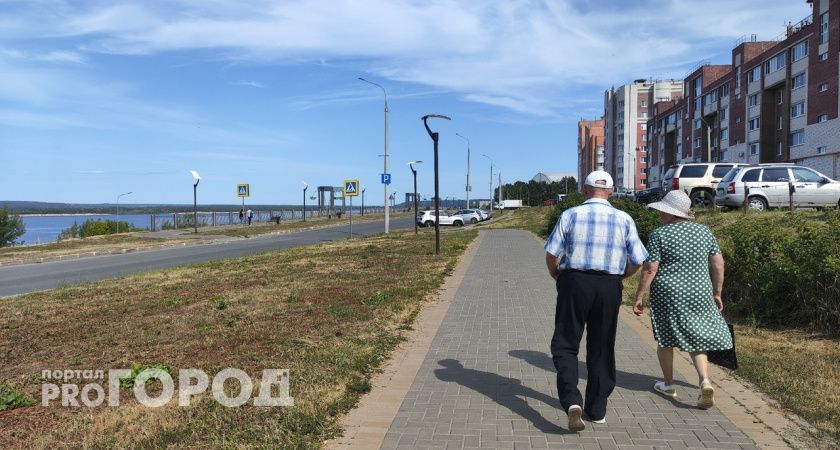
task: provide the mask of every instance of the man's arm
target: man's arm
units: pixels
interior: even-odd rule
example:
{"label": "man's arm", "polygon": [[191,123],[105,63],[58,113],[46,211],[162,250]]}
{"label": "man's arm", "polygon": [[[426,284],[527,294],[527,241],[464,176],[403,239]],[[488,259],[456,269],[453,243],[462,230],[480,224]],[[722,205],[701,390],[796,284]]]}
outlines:
{"label": "man's arm", "polygon": [[556,280],[559,275],[557,264],[557,257],[546,251],[546,263],[548,270],[549,274],[552,278]]}

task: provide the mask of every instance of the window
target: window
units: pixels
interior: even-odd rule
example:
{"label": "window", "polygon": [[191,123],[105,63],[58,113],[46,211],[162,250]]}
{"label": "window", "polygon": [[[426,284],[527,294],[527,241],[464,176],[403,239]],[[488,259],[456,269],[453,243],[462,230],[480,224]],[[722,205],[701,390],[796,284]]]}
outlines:
{"label": "window", "polygon": [[828,120],[828,116],[827,114],[823,114],[818,116],[818,122],[820,123],[827,122]]}
{"label": "window", "polygon": [[721,178],[727,174],[732,168],[734,166],[728,165],[718,165],[713,168],[712,177],[713,178]]}
{"label": "window", "polygon": [[794,146],[803,145],[805,142],[805,135],[804,130],[802,129],[791,132],[790,137],[790,146]]}
{"label": "window", "polygon": [[700,138],[695,138],[694,141],[694,148],[700,148],[702,145],[702,139]]}
{"label": "window", "polygon": [[823,181],[823,176],[814,171],[807,168],[801,167],[794,167],[790,169],[793,173],[794,180],[798,182],[804,182],[819,183]]}
{"label": "window", "polygon": [[647,174],[647,168],[641,168],[640,170],[641,174]]}
{"label": "window", "polygon": [[695,119],[694,122],[694,129],[699,129],[702,127],[702,123],[701,119]]}
{"label": "window", "polygon": [[757,93],[753,94],[748,97],[748,106],[750,107],[757,106],[759,103],[759,94]]}
{"label": "window", "polygon": [[647,162],[647,158],[643,156],[641,157],[640,158],[640,163],[645,163]]}
{"label": "window", "polygon": [[785,67],[785,52],[778,54],[770,59],[765,65],[765,73],[769,74],[777,71]]}
{"label": "window", "polygon": [[777,141],[776,144],[776,152],[777,156],[782,156],[783,152],[783,146],[781,141]]}
{"label": "window", "polygon": [[824,52],[819,55],[819,59],[820,61],[824,61],[828,60],[828,52]]}
{"label": "window", "polygon": [[782,116],[777,116],[776,121],[778,130],[782,130],[783,126],[783,120]]}
{"label": "window", "polygon": [[700,97],[702,94],[702,77],[698,77],[693,80],[694,94],[695,97]]}
{"label": "window", "polygon": [[807,56],[807,41],[803,41],[793,46],[791,53],[791,62],[797,61]]}
{"label": "window", "polygon": [[648,141],[647,140],[647,136],[646,134],[642,134],[641,136],[641,140],[644,142]]}
{"label": "window", "polygon": [[792,90],[800,88],[806,85],[806,77],[804,72],[794,76],[792,80]]}
{"label": "window", "polygon": [[728,128],[724,128],[720,130],[720,139],[721,141],[726,140],[728,140]]}
{"label": "window", "polygon": [[729,84],[727,83],[721,86],[720,94],[720,97],[724,97],[729,95]]}
{"label": "window", "polygon": [[679,142],[676,146],[676,153],[679,154],[681,153],[682,148],[682,144],[680,143]]}
{"label": "window", "polygon": [[737,65],[736,69],[735,80],[734,88],[736,91],[740,90],[741,80],[741,67]]}
{"label": "window", "polygon": [[639,115],[640,118],[646,119],[648,117],[648,113],[646,112],[640,112]]}
{"label": "window", "polygon": [[[757,182],[759,178],[760,173],[760,169],[751,169],[746,172],[742,177],[741,181],[744,182]],[[752,152],[753,155],[757,153],[753,152]]]}
{"label": "window", "polygon": [[740,116],[738,117],[736,117],[735,121],[736,125],[737,123],[741,123],[742,120]]}
{"label": "window", "polygon": [[751,83],[757,81],[759,81],[761,76],[761,70],[760,66],[756,66],[748,72],[748,82]]}
{"label": "window", "polygon": [[781,168],[765,168],[762,175],[762,181],[769,182],[787,182],[790,176],[787,167]]}
{"label": "window", "polygon": [[723,121],[727,119],[728,107],[726,107],[720,111],[720,120]]}
{"label": "window", "polygon": [[695,110],[700,110],[702,106],[702,97],[697,97],[694,102],[694,104]]}
{"label": "window", "polygon": [[820,92],[826,92],[828,89],[829,88],[828,83],[823,83],[819,85],[818,90]]}
{"label": "window", "polygon": [[799,117],[805,114],[805,102],[804,101],[798,103],[791,106],[791,117]]}
{"label": "window", "polygon": [[755,117],[757,118],[750,119],[749,122],[749,130],[752,131],[756,130],[760,128],[760,117]]}
{"label": "window", "polygon": [[783,95],[781,90],[779,90],[775,92],[776,104],[781,105],[783,102]]}
{"label": "window", "polygon": [[645,123],[643,123],[639,126],[641,126],[641,130],[647,130],[647,124]]}
{"label": "window", "polygon": [[679,178],[700,178],[704,177],[707,171],[708,166],[704,164],[702,165],[687,165],[683,167],[680,173]]}
{"label": "window", "polygon": [[821,147],[817,147],[817,154],[822,154],[826,153],[827,149],[827,147],[825,146],[819,146]]}
{"label": "window", "polygon": [[818,43],[823,44],[828,42],[829,23],[828,18],[828,12],[827,12],[820,15],[820,29],[819,27],[820,39]]}

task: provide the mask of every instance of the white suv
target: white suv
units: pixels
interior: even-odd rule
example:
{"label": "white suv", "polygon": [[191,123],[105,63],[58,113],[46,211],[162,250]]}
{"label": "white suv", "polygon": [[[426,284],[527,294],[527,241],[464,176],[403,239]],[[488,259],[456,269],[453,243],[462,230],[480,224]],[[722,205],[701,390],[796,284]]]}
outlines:
{"label": "white suv", "polygon": [[717,186],[716,200],[719,205],[730,207],[739,207],[743,205],[746,189],[749,188],[748,199],[749,207],[758,210],[764,210],[775,207],[785,207],[789,205],[792,186],[794,207],[840,207],[840,182],[835,181],[812,169],[791,164],[768,164],[764,165],[742,167],[728,173]]}
{"label": "white suv", "polygon": [[[419,211],[416,217],[418,225],[426,227],[427,226],[431,227],[435,225],[435,211],[433,210]],[[440,221],[440,225],[452,225],[460,227],[464,225],[464,218],[458,215],[449,215],[444,211],[439,211]]]}
{"label": "white suv", "polygon": [[715,194],[715,190],[722,177],[735,167],[743,166],[743,164],[722,162],[716,163],[690,163],[671,166],[663,177],[662,187],[665,193],[672,190],[681,190],[689,196],[694,206],[703,207],[710,207]]}

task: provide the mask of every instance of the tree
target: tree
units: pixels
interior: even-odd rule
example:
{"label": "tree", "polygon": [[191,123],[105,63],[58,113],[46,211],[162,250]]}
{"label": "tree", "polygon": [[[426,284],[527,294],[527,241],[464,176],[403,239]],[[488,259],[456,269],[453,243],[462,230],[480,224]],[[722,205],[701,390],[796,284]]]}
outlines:
{"label": "tree", "polygon": [[0,247],[10,246],[16,243],[17,239],[25,233],[25,226],[20,216],[9,213],[8,206],[4,204],[3,208],[0,211]]}

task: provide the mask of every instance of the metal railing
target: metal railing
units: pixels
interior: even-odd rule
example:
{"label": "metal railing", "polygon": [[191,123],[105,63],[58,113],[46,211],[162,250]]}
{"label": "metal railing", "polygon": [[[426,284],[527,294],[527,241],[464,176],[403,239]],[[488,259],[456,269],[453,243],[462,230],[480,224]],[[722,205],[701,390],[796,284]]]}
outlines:
{"label": "metal railing", "polygon": [[[168,229],[194,228],[194,217],[193,212],[179,212],[175,213],[150,214],[148,231],[158,231]],[[238,211],[214,212],[197,212],[195,219],[199,227],[209,227],[239,225],[247,225],[248,219],[245,214],[241,219]],[[274,222],[278,223],[303,220],[304,211],[300,209],[278,209],[276,210],[253,210],[252,224],[267,223]],[[347,213],[351,208],[340,209],[336,208],[332,210],[326,210],[306,209],[306,219],[339,216]],[[353,216],[361,216],[365,214],[380,214],[385,212],[383,207],[366,207],[363,212],[361,207],[352,207]]]}

